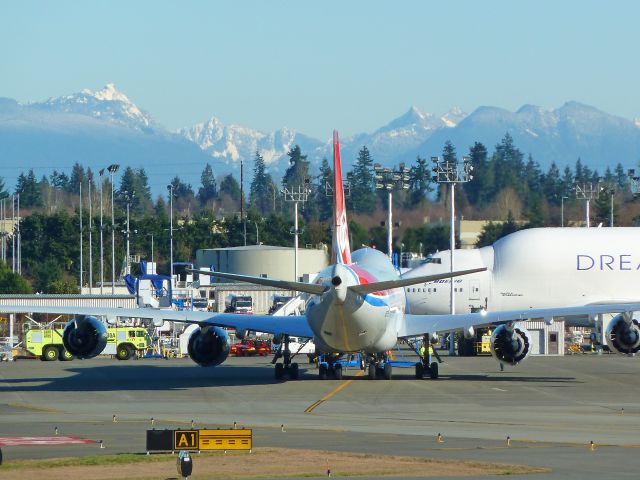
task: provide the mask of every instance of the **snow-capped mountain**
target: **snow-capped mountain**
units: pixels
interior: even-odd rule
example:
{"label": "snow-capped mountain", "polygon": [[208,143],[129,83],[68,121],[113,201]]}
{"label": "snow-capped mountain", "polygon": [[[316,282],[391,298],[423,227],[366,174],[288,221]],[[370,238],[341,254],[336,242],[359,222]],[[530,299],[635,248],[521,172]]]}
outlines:
{"label": "snow-capped mountain", "polygon": [[477,141],[482,142],[491,153],[507,132],[513,137],[514,143],[525,155],[530,153],[545,169],[554,161],[559,165],[573,165],[578,158],[591,167],[600,169],[601,174],[606,166],[614,167],[618,162],[630,166],[636,163],[640,154],[640,130],[633,121],[608,114],[594,107],[572,101],[566,103],[558,109],[550,110],[531,105],[525,105],[515,112],[493,107],[480,107],[464,119],[454,128],[447,131],[439,130],[412,152],[424,156],[440,154],[445,141],[450,140],[457,148],[458,154],[465,154],[473,143]]}
{"label": "snow-capped mountain", "polygon": [[[371,134],[361,134],[345,138],[342,143],[344,156],[349,163],[356,159],[360,149],[365,145],[371,151],[375,161],[384,165],[391,165],[398,162],[404,152],[413,150],[423,143],[437,131],[454,127],[467,115],[459,109],[455,108],[440,116],[422,112],[415,107],[411,107],[406,113],[388,123]],[[330,150],[323,152],[326,156],[330,155]],[[411,161],[405,158],[399,161]]]}
{"label": "snow-capped mountain", "polygon": [[[205,163],[211,163],[217,175],[236,172],[241,158],[250,171],[256,150],[263,156],[273,177],[279,180],[288,166],[287,152],[297,144],[312,163],[312,172],[316,174],[320,159],[331,157],[331,139],[314,139],[290,127],[264,133],[248,126],[226,125],[218,118],[170,133],[113,85],[109,84],[99,91],[88,90],[39,102],[22,104],[12,99],[0,99],[0,166],[19,165],[19,169],[0,170],[8,185],[12,185],[20,170],[32,168],[38,176],[51,174],[54,169],[69,172],[75,161],[96,171],[112,163],[146,169],[154,195],[163,192],[167,182],[177,174],[181,179],[197,188]],[[350,169],[363,145],[369,149],[375,162],[388,166],[413,162],[418,155],[424,158],[440,154],[445,141],[450,140],[462,156],[475,141],[483,142],[490,153],[508,131],[513,138],[515,145],[526,154],[530,153],[545,169],[553,160],[561,167],[575,162],[578,157],[592,168],[602,169],[620,162],[626,167],[635,168],[640,156],[640,119],[629,120],[611,115],[592,107],[575,102],[569,102],[554,111],[527,104],[514,112],[495,107],[480,107],[468,115],[456,107],[441,115],[422,112],[414,107],[375,131],[342,138],[342,154],[346,169]]]}
{"label": "snow-capped mountain", "polygon": [[30,106],[48,112],[69,113],[83,115],[142,131],[148,131],[157,126],[149,114],[143,111],[130,101],[128,97],[117,89],[114,84],[110,83],[100,90],[96,91],[85,89],[78,93],[60,97],[51,98],[44,102],[31,104]]}
{"label": "snow-capped mountain", "polygon": [[222,159],[230,163],[238,163],[240,159],[252,160],[258,150],[263,157],[266,164],[277,167],[277,163],[285,157],[287,152],[297,144],[305,152],[314,152],[322,146],[321,142],[299,133],[294,129],[283,128],[271,133],[266,133],[250,128],[237,125],[224,125],[217,117],[212,117],[209,121],[178,130],[178,134],[195,143],[213,158]]}
{"label": "snow-capped mountain", "polygon": [[[319,160],[323,157],[329,158],[331,154],[331,140],[320,141],[299,133],[295,130],[284,128],[271,133],[266,133],[253,129],[236,125],[224,125],[217,117],[213,117],[207,122],[197,124],[191,127],[180,129],[177,133],[194,142],[212,157],[230,162],[238,162],[240,158],[248,160],[255,156],[255,152],[259,151],[272,171],[285,171],[287,158],[286,153],[297,143],[310,160]],[[467,115],[457,107],[441,116],[422,112],[412,106],[406,113],[370,134],[364,133],[342,139],[341,144],[343,157],[348,166],[357,158],[358,152],[364,145],[374,153],[376,161],[386,164],[393,163],[399,153],[418,147],[436,131],[440,129],[453,127]]]}

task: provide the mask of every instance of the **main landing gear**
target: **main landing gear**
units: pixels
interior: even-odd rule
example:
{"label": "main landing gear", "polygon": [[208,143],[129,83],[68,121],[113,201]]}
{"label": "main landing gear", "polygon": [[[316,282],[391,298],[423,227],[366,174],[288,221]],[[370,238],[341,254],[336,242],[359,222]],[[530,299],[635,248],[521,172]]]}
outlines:
{"label": "main landing gear", "polygon": [[[295,355],[292,355],[289,346],[289,335],[283,335],[283,339],[273,358],[272,363],[275,364],[275,379],[280,381],[281,380],[288,376],[290,380],[297,380],[299,377],[299,369],[298,364],[294,362],[292,364],[292,360]],[[276,363],[280,357],[284,358],[282,363]]]}

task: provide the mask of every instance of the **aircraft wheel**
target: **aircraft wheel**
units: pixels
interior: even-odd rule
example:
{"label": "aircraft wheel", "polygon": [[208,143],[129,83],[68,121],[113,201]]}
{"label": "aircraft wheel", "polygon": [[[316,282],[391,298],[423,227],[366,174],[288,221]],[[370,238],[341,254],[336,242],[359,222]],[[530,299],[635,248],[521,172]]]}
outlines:
{"label": "aircraft wheel", "polygon": [[424,370],[422,365],[419,361],[415,366],[415,378],[418,379],[422,379],[424,374]]}
{"label": "aircraft wheel", "polygon": [[392,365],[389,363],[385,363],[384,368],[383,374],[385,379],[387,380],[391,380],[392,378]]}
{"label": "aircraft wheel", "polygon": [[299,377],[299,367],[297,363],[292,363],[290,366],[289,370],[290,378],[293,380],[297,380]]}
{"label": "aircraft wheel", "polygon": [[430,378],[433,379],[438,379],[439,375],[438,367],[438,363],[434,362],[430,364]]}
{"label": "aircraft wheel", "polygon": [[319,379],[322,380],[326,380],[327,378],[328,370],[326,365],[323,364],[319,366]]}
{"label": "aircraft wheel", "polygon": [[368,378],[371,380],[375,380],[376,378],[377,368],[376,370],[376,365],[372,363],[371,362],[368,366]]}
{"label": "aircraft wheel", "polygon": [[278,380],[282,380],[284,375],[284,365],[281,363],[277,363],[275,366],[275,379]]}
{"label": "aircraft wheel", "polygon": [[343,376],[343,370],[341,365],[340,364],[336,364],[334,367],[334,371],[335,379],[338,380],[342,380]]}
{"label": "aircraft wheel", "polygon": [[49,346],[44,349],[44,350],[42,354],[42,358],[46,361],[53,361],[57,359],[59,355],[57,347]]}

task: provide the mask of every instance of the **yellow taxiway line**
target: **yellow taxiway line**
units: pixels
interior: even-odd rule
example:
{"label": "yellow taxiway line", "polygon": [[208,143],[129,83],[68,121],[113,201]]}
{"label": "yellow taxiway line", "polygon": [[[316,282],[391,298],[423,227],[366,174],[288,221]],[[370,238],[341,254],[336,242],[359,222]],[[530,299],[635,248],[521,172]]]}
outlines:
{"label": "yellow taxiway line", "polygon": [[[327,401],[344,389],[350,385],[354,381],[352,379],[344,381],[330,392],[320,399],[311,405],[306,409],[305,409],[304,413],[312,413],[314,409],[323,403]],[[359,371],[356,375],[356,377],[362,376],[364,373],[364,371]]]}

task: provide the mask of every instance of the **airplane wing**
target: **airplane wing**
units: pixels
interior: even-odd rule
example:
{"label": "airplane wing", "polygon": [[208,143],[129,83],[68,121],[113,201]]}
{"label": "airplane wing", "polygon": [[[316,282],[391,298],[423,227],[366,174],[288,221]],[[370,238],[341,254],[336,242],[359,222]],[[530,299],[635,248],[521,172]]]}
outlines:
{"label": "airplane wing", "polygon": [[405,314],[405,323],[398,333],[398,337],[407,337],[418,336],[423,334],[465,329],[472,327],[501,324],[513,321],[524,321],[532,319],[544,319],[558,317],[564,317],[640,311],[640,301],[635,302],[592,304],[577,306],[500,311],[450,315],[451,314],[435,315],[419,315]]}
{"label": "airplane wing", "polygon": [[255,315],[228,313],[216,313],[197,311],[182,311],[145,308],[107,308],[64,306],[0,305],[0,313],[32,313],[78,315],[101,317],[108,319],[121,318],[137,318],[151,320],[158,326],[162,325],[163,321],[174,321],[183,323],[226,327],[238,330],[249,330],[277,334],[285,334],[303,337],[314,337],[305,316],[287,316]]}
{"label": "airplane wing", "polygon": [[191,272],[239,281],[268,286],[289,290],[293,290],[305,293],[320,295],[324,293],[329,287],[321,285],[301,282],[281,280],[237,274],[218,272],[213,272],[188,269]]}
{"label": "airplane wing", "polygon": [[397,279],[349,286],[348,289],[353,291],[362,295],[394,288],[400,288],[421,283],[426,283],[442,279],[455,277],[483,271],[487,270],[486,267],[473,269],[453,272],[453,273],[446,272],[444,273],[408,278]]}

